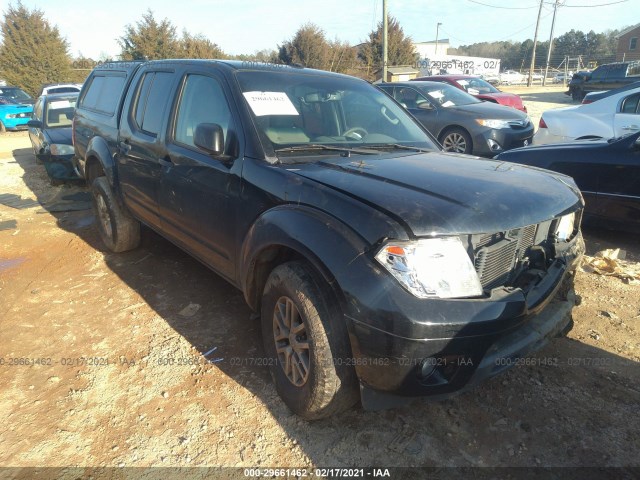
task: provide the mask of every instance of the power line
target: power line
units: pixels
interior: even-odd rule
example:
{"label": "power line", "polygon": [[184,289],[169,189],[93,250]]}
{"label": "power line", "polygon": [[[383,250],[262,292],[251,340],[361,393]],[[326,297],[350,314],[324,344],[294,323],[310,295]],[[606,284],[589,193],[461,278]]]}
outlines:
{"label": "power line", "polygon": [[576,8],[590,8],[606,6],[618,4],[627,2],[629,0],[620,0],[613,2],[604,4],[592,5],[566,5],[568,4],[563,5],[563,7]]}
{"label": "power line", "polygon": [[539,7],[536,5],[529,7],[507,7],[492,5],[487,4],[480,2],[476,0],[468,0],[469,2],[480,5],[488,7],[500,9],[517,10],[522,10],[535,8]]}

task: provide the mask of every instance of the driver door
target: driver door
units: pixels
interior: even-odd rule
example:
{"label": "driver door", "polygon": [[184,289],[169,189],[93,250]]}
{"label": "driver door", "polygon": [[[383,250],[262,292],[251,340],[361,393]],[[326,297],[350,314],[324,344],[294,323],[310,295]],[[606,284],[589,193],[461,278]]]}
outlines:
{"label": "driver door", "polygon": [[394,95],[395,99],[400,103],[421,123],[433,134],[436,135],[438,131],[438,124],[437,120],[438,114],[437,110],[433,103],[424,95],[416,89],[412,87],[396,87]]}

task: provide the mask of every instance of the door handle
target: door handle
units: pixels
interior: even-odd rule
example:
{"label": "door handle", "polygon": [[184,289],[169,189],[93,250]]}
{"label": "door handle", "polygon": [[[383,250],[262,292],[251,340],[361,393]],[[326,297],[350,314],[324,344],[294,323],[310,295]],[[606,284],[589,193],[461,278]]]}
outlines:
{"label": "door handle", "polygon": [[130,152],[131,148],[131,145],[127,142],[129,141],[122,141],[118,144],[120,152],[122,155],[126,155]]}
{"label": "door handle", "polygon": [[174,164],[171,160],[169,156],[164,157],[166,158],[160,158],[159,157],[158,162],[161,166],[170,168],[170,167],[174,166]]}

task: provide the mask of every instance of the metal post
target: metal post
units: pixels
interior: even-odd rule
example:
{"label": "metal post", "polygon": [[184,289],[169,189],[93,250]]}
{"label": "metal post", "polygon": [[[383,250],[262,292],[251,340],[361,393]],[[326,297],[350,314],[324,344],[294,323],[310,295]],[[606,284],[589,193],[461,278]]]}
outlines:
{"label": "metal post", "polygon": [[554,10],[551,29],[547,58],[546,62],[545,73],[542,81],[542,85],[545,86],[550,62],[550,59],[553,42],[554,34],[554,28],[555,24],[556,16],[559,0],[556,0],[554,4]]}
{"label": "metal post", "polygon": [[437,24],[436,34],[435,45],[435,51],[434,56],[437,55],[438,47],[439,31],[439,27],[443,24],[439,22]]}
{"label": "metal post", "polygon": [[388,81],[387,78],[388,50],[388,25],[387,4],[387,0],[383,0],[383,62],[383,83]]}
{"label": "metal post", "polygon": [[538,32],[541,14],[542,9],[544,1],[545,0],[541,0],[537,19],[536,26],[533,43],[533,48],[531,62],[530,67],[527,84],[528,88],[532,83],[532,79],[533,71],[535,67],[535,57]]}

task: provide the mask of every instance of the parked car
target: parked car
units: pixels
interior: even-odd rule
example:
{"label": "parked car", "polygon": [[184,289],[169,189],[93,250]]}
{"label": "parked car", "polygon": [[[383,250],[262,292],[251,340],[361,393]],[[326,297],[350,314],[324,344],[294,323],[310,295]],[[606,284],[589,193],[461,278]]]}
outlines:
{"label": "parked car", "polygon": [[592,92],[587,94],[584,98],[581,103],[586,104],[592,103],[601,99],[614,95],[618,93],[632,90],[640,88],[640,81],[636,81],[626,86],[615,89],[598,92]]}
{"label": "parked car", "polygon": [[412,81],[388,83],[378,86],[400,103],[438,139],[446,151],[492,157],[502,151],[527,145],[531,142],[534,131],[534,127],[527,115],[512,108],[481,101],[455,87],[439,82]]}
{"label": "parked car", "polygon": [[19,87],[11,86],[4,86],[0,88],[0,97],[3,97],[13,101],[14,103],[18,104],[29,105],[33,105],[35,102],[34,98],[27,93]]}
{"label": "parked car", "polygon": [[570,81],[573,76],[573,73],[574,72],[570,71],[566,73],[563,72],[555,74],[552,79],[552,83],[566,83]]}
{"label": "parked car", "polygon": [[40,96],[34,106],[33,118],[28,123],[30,140],[37,159],[43,163],[48,174],[53,183],[58,183],[62,181],[78,179],[79,177],[72,161],[74,153],[72,138],[72,124],[75,106],[77,101],[78,93],[60,93]]}
{"label": "parked car", "polygon": [[541,117],[538,130],[533,139],[533,144],[543,144],[565,142],[575,140],[620,137],[640,130],[640,87],[629,90],[624,90],[593,103],[571,107],[548,110],[543,113]]}
{"label": "parked car", "polygon": [[585,141],[548,145],[536,146],[513,150],[498,155],[496,159],[553,170],[571,176],[581,190],[586,203],[584,220],[592,224],[622,230],[640,233],[640,131],[613,141]]}
{"label": "parked car", "polygon": [[478,77],[469,75],[435,75],[433,76],[420,77],[411,81],[433,81],[446,83],[466,92],[471,95],[481,100],[515,108],[526,113],[526,108],[523,104],[521,99],[518,95],[510,93],[502,92],[486,81]]}
{"label": "parked car", "polygon": [[442,152],[428,132],[398,104],[366,81],[333,73],[288,66],[212,60],[167,60],[142,63],[111,63],[93,69],[80,95],[73,122],[75,151],[81,173],[91,186],[100,237],[111,251],[123,252],[139,245],[141,223],[151,227],[241,289],[250,307],[260,313],[265,356],[278,393],[293,411],[309,419],[325,417],[350,407],[360,397],[366,408],[382,408],[418,395],[449,396],[504,370],[570,327],[572,273],[584,249],[579,227],[583,201],[575,183],[550,172]]}
{"label": "parked car", "polygon": [[83,84],[63,83],[52,83],[43,85],[40,92],[40,96],[45,95],[60,93],[80,93]]}
{"label": "parked car", "polygon": [[33,108],[28,102],[31,97],[19,88],[15,87],[0,87],[0,132],[4,132],[8,130],[22,130],[27,128],[27,123],[30,119],[32,114]]}
{"label": "parked car", "polygon": [[500,74],[500,83],[504,85],[508,85],[519,84],[525,83],[527,78],[526,76],[516,71],[512,70],[506,70]]}
{"label": "parked car", "polygon": [[591,72],[578,72],[573,78],[569,84],[569,89],[566,93],[572,96],[573,100],[581,101],[587,93],[592,92],[616,89],[637,81],[640,79],[640,60],[628,62],[620,62],[602,65]]}

